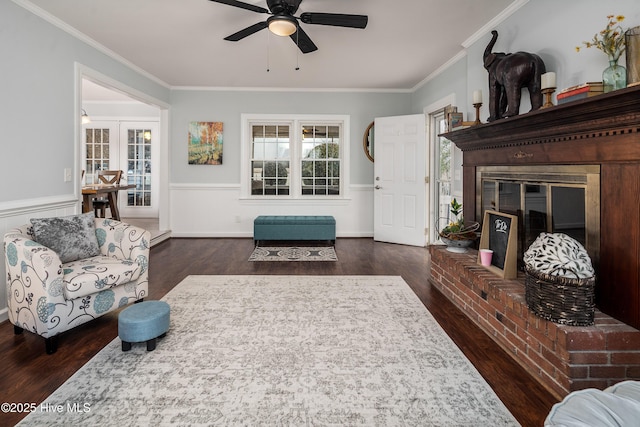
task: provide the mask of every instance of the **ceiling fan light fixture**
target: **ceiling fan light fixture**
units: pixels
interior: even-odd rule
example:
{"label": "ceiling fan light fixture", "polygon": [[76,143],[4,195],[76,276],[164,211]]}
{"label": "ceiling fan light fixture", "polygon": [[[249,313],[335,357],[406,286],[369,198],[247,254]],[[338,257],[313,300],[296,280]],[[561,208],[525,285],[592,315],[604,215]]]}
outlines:
{"label": "ceiling fan light fixture", "polygon": [[269,18],[268,21],[268,27],[271,32],[279,36],[289,36],[293,34],[297,31],[297,21],[293,17],[285,15],[277,15]]}

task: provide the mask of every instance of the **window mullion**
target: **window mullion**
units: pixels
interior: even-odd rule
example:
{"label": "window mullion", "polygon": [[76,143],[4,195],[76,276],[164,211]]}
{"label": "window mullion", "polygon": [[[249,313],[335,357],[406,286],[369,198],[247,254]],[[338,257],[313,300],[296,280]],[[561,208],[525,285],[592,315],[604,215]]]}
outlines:
{"label": "window mullion", "polygon": [[299,198],[301,193],[301,181],[300,177],[301,171],[300,165],[301,159],[302,129],[299,120],[294,119],[291,123],[292,130],[291,147],[291,164],[290,168],[291,186],[292,189],[291,194],[292,198]]}

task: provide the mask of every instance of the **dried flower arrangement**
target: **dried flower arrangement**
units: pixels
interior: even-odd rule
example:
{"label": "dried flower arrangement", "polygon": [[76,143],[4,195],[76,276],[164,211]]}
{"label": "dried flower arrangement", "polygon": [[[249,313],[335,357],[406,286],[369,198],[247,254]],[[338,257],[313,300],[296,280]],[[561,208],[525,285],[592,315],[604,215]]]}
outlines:
{"label": "dried flower arrangement", "polygon": [[[588,48],[594,47],[604,52],[608,57],[610,61],[617,62],[620,56],[625,50],[625,31],[620,24],[625,18],[623,15],[607,15],[608,22],[605,29],[595,34],[591,41],[584,41],[583,44]],[[581,48],[578,46],[575,50],[579,52]]]}

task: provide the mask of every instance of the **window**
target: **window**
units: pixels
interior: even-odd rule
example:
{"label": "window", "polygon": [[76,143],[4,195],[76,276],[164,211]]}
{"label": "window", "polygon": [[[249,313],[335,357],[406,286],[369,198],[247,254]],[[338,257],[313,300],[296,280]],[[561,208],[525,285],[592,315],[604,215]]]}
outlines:
{"label": "window", "polygon": [[242,183],[245,193],[253,197],[299,198],[344,197],[345,158],[348,145],[345,138],[348,127],[348,116],[273,116],[243,115],[243,137],[247,170],[243,171]]}
{"label": "window", "polygon": [[307,125],[302,127],[302,157],[301,161],[302,195],[340,195],[340,127],[333,125]]}
{"label": "window", "polygon": [[251,169],[252,167],[251,190],[251,195],[289,195],[290,181],[289,177],[290,169],[290,125],[271,125],[251,124],[252,150]]}

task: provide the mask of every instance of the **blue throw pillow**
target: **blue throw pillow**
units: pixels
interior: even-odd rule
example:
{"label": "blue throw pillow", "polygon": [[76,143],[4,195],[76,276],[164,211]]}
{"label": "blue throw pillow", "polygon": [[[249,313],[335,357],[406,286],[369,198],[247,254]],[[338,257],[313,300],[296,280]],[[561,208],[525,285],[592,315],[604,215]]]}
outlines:
{"label": "blue throw pillow", "polygon": [[65,263],[94,256],[101,255],[95,230],[95,216],[93,212],[88,213],[63,217],[42,218],[31,219],[31,223],[33,227],[34,240],[40,244],[56,252],[59,256],[62,263]]}

